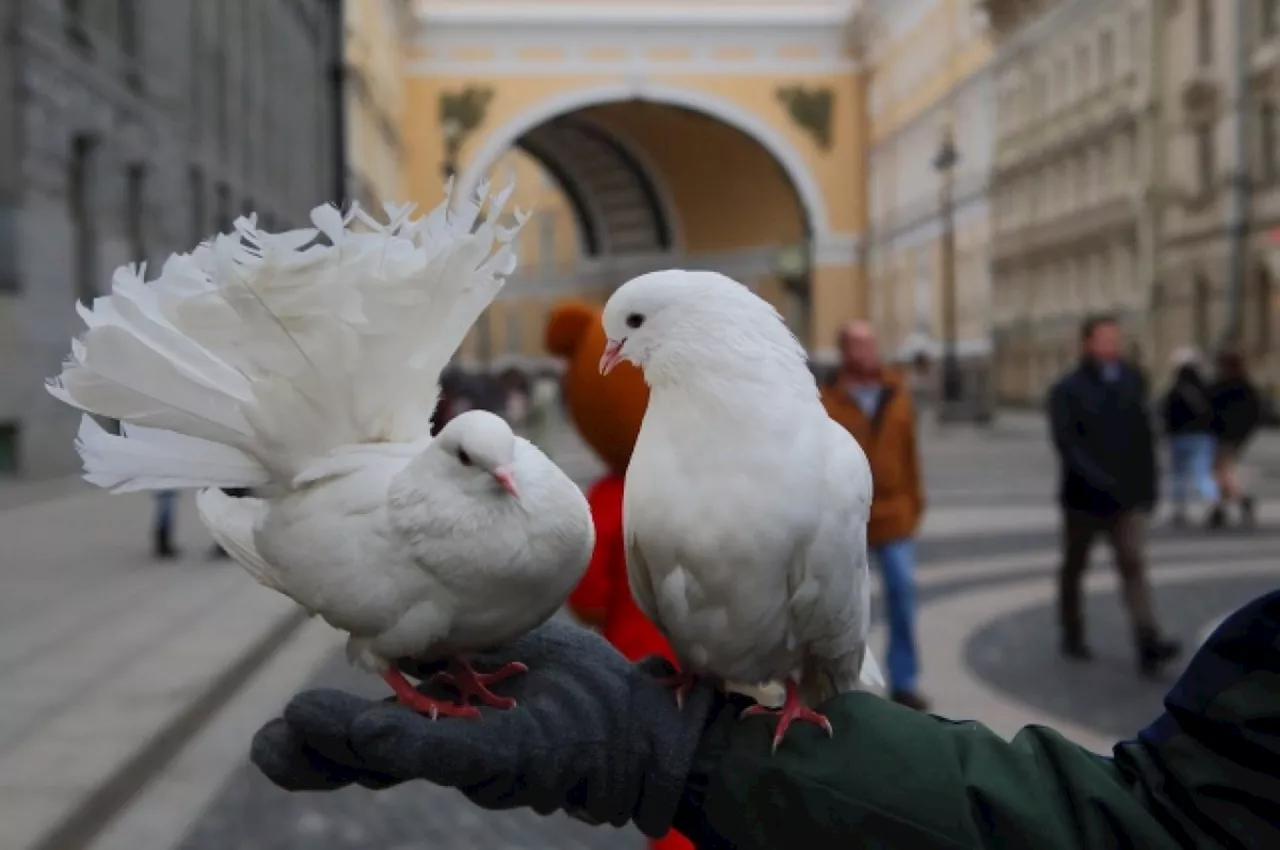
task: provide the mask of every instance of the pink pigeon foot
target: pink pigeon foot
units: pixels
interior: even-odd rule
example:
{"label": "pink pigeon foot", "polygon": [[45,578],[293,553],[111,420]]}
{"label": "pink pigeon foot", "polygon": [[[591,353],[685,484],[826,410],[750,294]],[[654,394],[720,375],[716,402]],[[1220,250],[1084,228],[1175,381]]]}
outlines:
{"label": "pink pigeon foot", "polygon": [[691,690],[698,681],[698,677],[692,673],[680,670],[671,675],[657,679],[658,683],[665,687],[673,688],[678,709],[682,709],[686,697]]}
{"label": "pink pigeon foot", "polygon": [[477,709],[465,704],[458,704],[444,700],[437,700],[419,692],[404,675],[393,667],[382,674],[384,681],[391,687],[399,703],[434,720],[441,716],[461,718],[478,719],[481,715]]}
{"label": "pink pigeon foot", "polygon": [[436,673],[431,680],[457,689],[462,705],[469,705],[472,699],[486,706],[498,709],[510,709],[518,705],[514,698],[497,696],[487,687],[528,671],[527,666],[519,662],[510,662],[495,671],[488,673],[478,672],[462,659],[455,659],[450,662],[451,670]]}
{"label": "pink pigeon foot", "polygon": [[772,744],[772,752],[776,751],[791,723],[795,721],[801,721],[813,723],[823,729],[829,738],[833,736],[833,728],[827,717],[804,706],[799,697],[797,688],[794,682],[787,680],[786,685],[786,696],[782,708],[773,708],[757,705],[749,708],[743,712],[742,717],[765,715],[778,715],[778,722]]}

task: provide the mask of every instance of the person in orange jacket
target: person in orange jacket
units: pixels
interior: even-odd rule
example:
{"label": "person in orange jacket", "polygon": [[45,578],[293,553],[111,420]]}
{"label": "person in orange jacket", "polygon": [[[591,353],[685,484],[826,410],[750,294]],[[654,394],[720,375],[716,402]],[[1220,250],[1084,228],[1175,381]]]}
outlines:
{"label": "person in orange jacket", "polygon": [[[569,608],[579,619],[596,628],[620,652],[632,661],[658,654],[675,663],[674,655],[666,639],[639,609],[631,595],[627,577],[622,518],[624,478],[648,400],[648,389],[640,372],[628,363],[621,364],[606,378],[599,374],[598,364],[606,343],[599,309],[581,301],[563,301],[552,310],[545,331],[546,350],[567,362],[561,390],[566,408],[581,437],[607,466],[608,472],[588,489],[587,497],[596,531],[595,549],[585,575],[568,599]],[[693,850],[693,844],[674,830],[663,838],[651,841],[649,846],[661,850]]]}

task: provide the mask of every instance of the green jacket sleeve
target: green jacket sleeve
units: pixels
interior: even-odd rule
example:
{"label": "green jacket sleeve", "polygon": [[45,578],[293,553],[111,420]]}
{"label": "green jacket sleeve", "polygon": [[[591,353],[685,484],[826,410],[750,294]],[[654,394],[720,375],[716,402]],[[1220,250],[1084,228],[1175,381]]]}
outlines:
{"label": "green jacket sleeve", "polygon": [[1009,743],[979,723],[951,721],[914,711],[867,693],[845,694],[823,706],[836,731],[832,740],[810,725],[795,724],[775,754],[769,752],[773,721],[762,718],[738,720],[735,707],[728,707],[712,723],[702,745],[677,827],[700,847],[757,850],[876,848],[880,850],[975,850],[979,848],[1065,850],[1134,847],[1156,850],[1178,846],[1142,804],[1111,760],[1086,751],[1047,728],[1026,727]]}

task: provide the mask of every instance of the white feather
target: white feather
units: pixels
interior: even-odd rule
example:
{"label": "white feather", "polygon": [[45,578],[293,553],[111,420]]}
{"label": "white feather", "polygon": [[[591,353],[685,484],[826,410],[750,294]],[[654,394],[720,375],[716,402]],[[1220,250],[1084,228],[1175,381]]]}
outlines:
{"label": "white feather", "polygon": [[[512,231],[500,231],[494,223],[510,195],[509,189],[489,200],[480,194],[449,210],[448,199],[424,219],[411,219],[412,206],[386,207],[391,221],[380,225],[356,207],[346,219],[330,205],[312,211],[315,228],[273,234],[257,229],[255,217],[237,218],[233,233],[219,235],[187,255],[171,256],[157,279],[144,284],[140,268],[124,267],[115,274],[111,293],[78,310],[88,328],[59,377],[48,387],[55,397],[82,410],[133,424],[223,444],[252,459],[280,486],[316,480],[299,474],[343,446],[373,443],[415,443],[430,430],[439,375],[478,316],[498,292],[510,268]],[[133,452],[108,465],[116,488],[131,459],[141,461],[137,478],[160,485],[150,452]],[[97,465],[125,445],[117,440],[92,442]],[[209,470],[205,481],[190,477],[193,467],[182,478],[191,486],[222,486],[226,477]],[[488,220],[475,228],[476,214],[490,200]],[[367,232],[351,228],[355,221],[373,224]]]}
{"label": "white feather", "polygon": [[771,306],[734,281],[714,273],[670,271],[648,274],[622,285],[610,298],[603,313],[604,330],[643,371],[652,391],[627,475],[624,514],[629,579],[638,605],[662,628],[686,667],[721,680],[752,685],[790,679],[809,702],[858,686],[875,687],[883,680],[865,645],[871,618],[865,529],[873,493],[868,459],[854,439],[827,416],[803,350]]}
{"label": "white feather", "polygon": [[199,516],[218,544],[261,584],[278,592],[288,594],[285,583],[276,570],[270,566],[257,550],[255,535],[260,525],[266,518],[268,507],[264,500],[255,498],[238,498],[229,496],[217,489],[206,489],[197,494],[196,502]]}
{"label": "white feather", "polygon": [[[510,191],[489,200],[488,221],[475,226],[486,188],[478,197],[443,203],[424,218],[413,220],[411,206],[386,206],[388,222],[378,222],[357,207],[346,217],[330,206],[312,211],[313,228],[269,235],[258,228],[254,216],[236,219],[233,234],[223,234],[165,262],[159,278],[144,284],[139,268],[118,272],[111,293],[79,311],[88,328],[49,391],[68,405],[124,422],[122,436],[110,435],[86,415],[77,442],[88,481],[116,490],[201,487],[197,508],[214,537],[258,582],[287,595],[352,636],[352,655],[374,670],[387,671],[398,656],[472,653],[507,641],[554,614],[585,569],[594,540],[589,510],[581,491],[541,453],[518,440],[504,421],[476,410],[454,419],[435,441],[430,436],[440,373],[515,264],[510,244],[515,232],[495,225]],[[228,498],[216,487],[254,487],[267,498]]]}
{"label": "white feather", "polygon": [[115,492],[125,492],[150,489],[180,489],[213,485],[228,488],[260,486],[268,482],[267,472],[256,460],[235,448],[214,442],[173,432],[124,424],[122,436],[110,434],[88,415],[84,415],[78,432],[76,446],[84,464],[85,481]]}

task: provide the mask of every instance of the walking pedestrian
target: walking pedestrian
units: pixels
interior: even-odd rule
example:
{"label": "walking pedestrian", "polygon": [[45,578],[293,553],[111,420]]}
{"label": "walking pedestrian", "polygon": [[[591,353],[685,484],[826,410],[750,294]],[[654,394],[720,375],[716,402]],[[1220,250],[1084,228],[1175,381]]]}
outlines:
{"label": "walking pedestrian", "polygon": [[1093,657],[1085,639],[1082,581],[1095,537],[1105,534],[1113,549],[1134,634],[1140,672],[1152,676],[1181,652],[1178,643],[1162,638],[1152,602],[1145,562],[1145,524],[1157,497],[1154,436],[1145,394],[1145,381],[1133,367],[1122,359],[1122,332],[1116,320],[1108,315],[1088,318],[1081,328],[1081,358],[1077,367],[1056,382],[1048,397],[1048,415],[1061,473],[1060,502],[1063,513],[1063,558],[1059,579],[1059,611],[1063,655],[1086,662]]}
{"label": "walking pedestrian", "polygon": [[1209,518],[1210,528],[1221,528],[1226,522],[1226,511],[1231,503],[1238,503],[1243,524],[1252,525],[1254,520],[1254,498],[1245,492],[1239,477],[1239,464],[1245,447],[1261,423],[1262,409],[1259,393],[1250,379],[1244,359],[1236,352],[1221,352],[1216,359],[1216,377],[1208,393],[1213,412],[1213,430],[1217,441],[1214,468],[1220,498]]}
{"label": "walking pedestrian", "polygon": [[917,450],[915,417],[910,390],[902,376],[881,363],[872,326],[859,320],[846,325],[839,334],[840,368],[835,380],[824,388],[821,398],[830,416],[852,434],[866,454],[871,466],[874,490],[867,532],[868,548],[876,559],[882,572],[890,633],[887,657],[891,696],[895,702],[924,711],[929,703],[918,691],[919,663],[915,635],[914,535],[923,516],[925,501]]}
{"label": "walking pedestrian", "polygon": [[1165,431],[1169,439],[1171,492],[1174,525],[1181,527],[1187,525],[1186,506],[1193,492],[1206,503],[1214,504],[1219,496],[1213,473],[1215,442],[1213,431],[1214,416],[1207,383],[1202,375],[1199,352],[1190,347],[1183,347],[1174,353],[1174,379],[1163,400],[1162,409]]}

